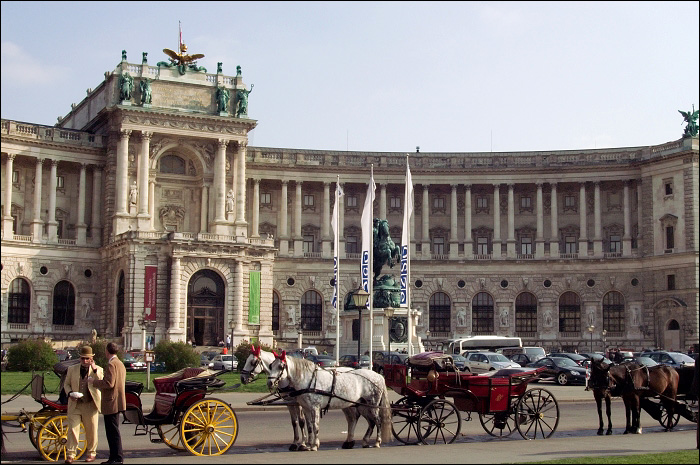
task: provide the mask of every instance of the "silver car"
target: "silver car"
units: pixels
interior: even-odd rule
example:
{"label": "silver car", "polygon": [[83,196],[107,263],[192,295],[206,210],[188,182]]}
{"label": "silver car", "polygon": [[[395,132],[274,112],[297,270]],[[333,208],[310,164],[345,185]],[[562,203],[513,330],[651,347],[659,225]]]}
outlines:
{"label": "silver car", "polygon": [[504,355],[492,352],[476,352],[467,354],[467,359],[465,371],[476,373],[485,373],[490,371],[499,370],[503,368],[519,368],[521,365],[508,359]]}
{"label": "silver car", "polygon": [[232,355],[226,355],[220,354],[211,359],[209,366],[210,369],[217,371],[225,370],[232,371],[238,368],[238,362],[237,358]]}

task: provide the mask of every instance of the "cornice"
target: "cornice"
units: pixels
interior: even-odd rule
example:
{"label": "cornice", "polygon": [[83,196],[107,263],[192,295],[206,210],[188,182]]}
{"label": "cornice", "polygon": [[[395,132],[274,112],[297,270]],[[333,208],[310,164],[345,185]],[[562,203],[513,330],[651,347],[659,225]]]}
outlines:
{"label": "cornice", "polygon": [[105,147],[91,147],[78,145],[68,142],[64,143],[58,142],[19,136],[15,135],[8,135],[2,134],[2,143],[16,143],[22,145],[46,149],[52,149],[66,152],[87,154],[99,156],[104,156]]}
{"label": "cornice", "polygon": [[172,112],[148,110],[137,107],[116,106],[107,111],[116,113],[111,118],[111,125],[114,130],[125,128],[137,130],[144,126],[152,128],[167,129],[178,131],[196,131],[200,136],[204,133],[216,134],[219,136],[227,134],[238,136],[244,136],[257,125],[257,120],[231,119],[214,115],[198,114],[183,112]]}

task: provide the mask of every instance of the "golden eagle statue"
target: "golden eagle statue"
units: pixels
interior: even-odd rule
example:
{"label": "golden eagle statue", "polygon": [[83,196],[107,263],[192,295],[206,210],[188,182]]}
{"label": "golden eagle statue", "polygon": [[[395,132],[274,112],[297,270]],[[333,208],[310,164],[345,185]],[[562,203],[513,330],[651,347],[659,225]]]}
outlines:
{"label": "golden eagle statue", "polygon": [[170,57],[172,64],[180,66],[195,62],[197,60],[204,57],[204,54],[200,54],[186,55],[187,47],[183,42],[180,46],[180,53],[179,54],[169,49],[163,49],[163,52]]}

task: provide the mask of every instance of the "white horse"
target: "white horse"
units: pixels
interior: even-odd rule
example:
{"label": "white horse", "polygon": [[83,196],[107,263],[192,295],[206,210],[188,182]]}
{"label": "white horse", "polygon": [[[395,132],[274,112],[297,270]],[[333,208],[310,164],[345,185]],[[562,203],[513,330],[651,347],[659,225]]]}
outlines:
{"label": "white horse", "polygon": [[271,391],[287,384],[296,390],[289,395],[297,398],[297,402],[302,406],[308,425],[310,450],[317,451],[320,445],[319,435],[319,425],[321,409],[342,409],[348,423],[348,435],[342,447],[348,449],[354,447],[354,430],[360,415],[366,419],[369,425],[363,440],[363,447],[371,447],[370,438],[376,425],[378,434],[373,446],[380,447],[381,443],[391,441],[391,414],[384,377],[372,371],[362,369],[345,372],[334,372],[322,369],[307,360],[288,357],[284,351],[279,355],[275,354],[275,360],[269,366],[268,387]]}
{"label": "white horse", "polygon": [[[246,384],[254,381],[261,372],[266,372],[269,376],[269,366],[275,359],[274,353],[264,351],[259,347],[256,349],[253,345],[251,353],[247,359],[243,369],[241,371],[241,383]],[[289,447],[289,451],[307,450],[306,441],[307,435],[305,429],[306,423],[302,408],[297,402],[286,404],[290,414],[294,435],[294,441]],[[288,394],[285,390],[285,384],[280,389],[279,393],[282,398],[288,399]]]}

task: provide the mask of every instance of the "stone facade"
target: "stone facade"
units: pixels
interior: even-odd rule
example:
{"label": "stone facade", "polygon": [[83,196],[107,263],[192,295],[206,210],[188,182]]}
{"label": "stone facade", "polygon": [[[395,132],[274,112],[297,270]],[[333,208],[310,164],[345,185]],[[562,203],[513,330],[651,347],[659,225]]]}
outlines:
{"label": "stone facade", "polygon": [[[333,241],[330,219],[338,175],[346,195],[340,199],[340,302],[359,285],[361,218],[371,163],[377,185],[374,215],[388,220],[395,243],[401,241],[406,155],[402,153],[353,152],[248,147],[247,134],[258,122],[217,110],[216,89],[222,86],[231,90],[245,88],[241,75],[233,77],[122,63],[53,127],[2,120],[2,342],[46,334],[57,340],[88,338],[92,329],[131,348],[142,348],[144,328],[158,340],[165,338],[209,344],[232,333],[234,343],[255,338],[284,347],[314,344],[332,351],[339,330],[341,354],[357,351],[358,312],[341,309],[339,329],[332,305]],[[583,351],[617,345],[637,349],[654,346],[683,350],[698,342],[698,138],[686,138],[656,146],[591,150],[496,153],[418,153],[409,155],[415,195],[411,231],[411,316],[418,339],[429,344],[448,338],[487,333],[520,336],[524,344]],[[141,79],[153,79],[151,104],[141,104],[138,89],[128,101],[120,101],[119,76],[129,71],[137,89]],[[146,267],[156,267],[156,321],[144,320]],[[388,343],[384,309],[375,309],[373,348],[385,349]],[[363,311],[360,334],[362,351],[369,349],[369,316]],[[259,297],[250,288],[260,275]],[[408,317],[406,309],[397,309],[394,317]],[[392,342],[392,349],[406,348],[406,342]],[[398,268],[383,271],[398,276]],[[259,322],[254,313],[259,301]]]}

